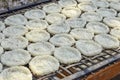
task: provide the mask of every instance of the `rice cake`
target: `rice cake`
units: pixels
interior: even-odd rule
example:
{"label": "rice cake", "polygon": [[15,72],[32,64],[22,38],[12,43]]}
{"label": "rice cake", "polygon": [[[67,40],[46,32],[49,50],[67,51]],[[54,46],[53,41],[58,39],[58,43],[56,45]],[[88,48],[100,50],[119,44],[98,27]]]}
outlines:
{"label": "rice cake", "polygon": [[56,49],[54,53],[54,55],[61,63],[65,64],[69,64],[73,63],[78,62],[80,61],[82,57],[80,52],[75,48],[71,47],[60,47]]}
{"label": "rice cake", "polygon": [[8,51],[3,54],[2,53],[1,60],[2,64],[6,65],[7,66],[20,66],[28,64],[31,58],[31,56],[28,51],[20,49],[15,49],[17,50]]}

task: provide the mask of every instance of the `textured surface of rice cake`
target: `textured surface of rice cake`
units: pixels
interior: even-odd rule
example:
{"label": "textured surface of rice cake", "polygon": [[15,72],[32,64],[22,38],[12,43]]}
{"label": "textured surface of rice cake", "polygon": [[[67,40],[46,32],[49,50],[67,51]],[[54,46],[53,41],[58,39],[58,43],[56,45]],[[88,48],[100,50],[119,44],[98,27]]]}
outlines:
{"label": "textured surface of rice cake", "polygon": [[97,42],[105,48],[107,49],[118,48],[119,46],[119,40],[116,38],[108,34],[98,34],[100,35],[96,35],[94,39],[95,39],[96,43]]}
{"label": "textured surface of rice cake", "polygon": [[109,32],[109,27],[103,23],[99,22],[89,22],[86,26],[87,29],[96,34],[107,33]]}
{"label": "textured surface of rice cake", "polygon": [[69,64],[73,63],[78,62],[80,61],[82,57],[80,52],[76,49],[72,47],[60,47],[56,49],[54,53],[54,55],[61,63],[65,64]]}
{"label": "textured surface of rice cake", "polygon": [[29,32],[25,35],[28,40],[32,42],[46,41],[50,38],[50,34],[44,30],[33,30]]}
{"label": "textured surface of rice cake", "polygon": [[25,14],[24,14],[26,18],[30,19],[37,20],[44,18],[45,18],[46,15],[44,11],[39,9],[33,9],[35,10],[30,10],[25,12]]}
{"label": "textured surface of rice cake", "polygon": [[48,42],[40,42],[36,43],[33,43],[29,45],[28,45],[27,49],[30,53],[30,54],[34,56],[43,55],[49,55],[53,54],[53,52],[55,48],[56,47],[52,44]]}
{"label": "textured surface of rice cake", "polygon": [[5,30],[5,25],[1,20],[0,23],[0,30],[1,32],[4,28]]}
{"label": "textured surface of rice cake", "polygon": [[29,69],[25,67],[21,66],[14,66],[16,67],[11,67],[3,70],[1,73],[0,77],[1,79],[0,80],[19,80],[17,79],[22,80],[33,80],[32,77],[32,75]]}
{"label": "textured surface of rice cake", "polygon": [[56,46],[72,46],[73,45],[75,41],[73,37],[71,35],[67,34],[57,34],[53,36],[50,40],[50,42]]}
{"label": "textured surface of rice cake", "polygon": [[53,57],[48,55],[43,55],[45,56],[37,56],[32,59],[29,64],[29,67],[34,75],[36,76],[40,76],[48,74],[54,72],[59,69],[59,65],[60,65],[57,59]]}
{"label": "textured surface of rice cake", "polygon": [[31,56],[28,51],[20,49],[15,49],[17,50],[8,51],[3,54],[2,53],[1,60],[1,61],[4,65],[9,66],[16,66],[25,65],[30,61],[31,57]]}
{"label": "textured surface of rice cake", "polygon": [[80,40],[76,42],[76,47],[79,51],[80,50],[81,53],[86,56],[92,56],[100,54],[102,51],[102,46],[95,42],[96,41],[88,40]]}
{"label": "textured surface of rice cake", "polygon": [[10,16],[5,19],[5,24],[10,25],[25,25],[27,23],[27,19],[21,14],[18,14]]}
{"label": "textured surface of rice cake", "polygon": [[13,49],[24,48],[28,45],[28,40],[26,38],[22,37],[12,37],[4,39],[1,43],[1,46],[5,49],[9,50]]}

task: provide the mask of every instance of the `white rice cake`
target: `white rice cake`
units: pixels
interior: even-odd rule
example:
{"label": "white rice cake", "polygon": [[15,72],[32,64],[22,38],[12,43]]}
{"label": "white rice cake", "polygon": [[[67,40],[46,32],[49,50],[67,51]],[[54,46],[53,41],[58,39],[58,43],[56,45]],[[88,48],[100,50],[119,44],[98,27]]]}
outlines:
{"label": "white rice cake", "polygon": [[25,25],[27,23],[27,19],[21,14],[17,14],[15,15],[14,15],[7,17],[4,21],[6,25]]}
{"label": "white rice cake", "polygon": [[38,9],[34,9],[32,10],[26,11],[24,14],[25,17],[29,19],[35,20],[39,20],[45,18],[46,14],[43,10]]}
{"label": "white rice cake", "polygon": [[53,36],[49,41],[56,46],[72,46],[75,42],[74,38],[70,35],[68,34],[57,34]]}
{"label": "white rice cake", "polygon": [[31,56],[28,51],[21,49],[15,49],[17,50],[8,51],[1,55],[1,60],[2,64],[6,65],[7,66],[19,66],[22,65],[20,66],[28,64],[31,58]]}
{"label": "white rice cake", "polygon": [[55,46],[52,44],[48,42],[38,42],[36,43],[32,43],[29,45],[28,45],[27,49],[30,53],[32,56],[45,55],[49,55],[53,54],[54,49],[55,51]]}
{"label": "white rice cake", "polygon": [[72,30],[71,30],[70,34],[76,39],[78,40],[81,39],[92,39],[94,37],[94,33],[88,30],[88,29],[77,28]]}
{"label": "white rice cake", "polygon": [[66,24],[64,23],[60,23],[58,24],[53,24],[49,26],[48,27],[47,29],[49,33],[53,34],[64,33],[68,33],[70,31],[70,27]]}
{"label": "white rice cake", "polygon": [[28,43],[28,40],[26,38],[22,37],[12,37],[4,39],[1,43],[1,45],[3,48],[8,50],[21,48],[22,49],[26,47],[27,47]]}
{"label": "white rice cake", "polygon": [[103,23],[99,22],[89,22],[86,26],[87,29],[96,34],[107,33],[109,32],[109,27]]}
{"label": "white rice cake", "polygon": [[119,40],[116,38],[108,34],[98,34],[100,35],[96,35],[94,39],[95,39],[95,41],[99,43],[101,45],[106,49],[111,49],[120,47],[119,46]]}
{"label": "white rice cake", "polygon": [[82,57],[80,52],[76,49],[72,47],[60,47],[56,49],[55,50],[54,55],[61,63],[65,64],[69,64],[73,63],[78,62],[80,61]]}
{"label": "white rice cake", "polygon": [[43,55],[45,56],[37,56],[32,59],[29,64],[29,67],[34,75],[35,76],[40,76],[48,74],[54,72],[59,69],[60,64],[59,63],[57,59],[53,57],[48,55]]}
{"label": "white rice cake", "polygon": [[90,56],[99,55],[102,51],[103,50],[102,46],[95,42],[96,41],[90,40],[80,40],[76,42],[76,45],[75,45],[78,50],[80,50],[81,53],[86,56]]}
{"label": "white rice cake", "polygon": [[50,36],[50,34],[44,30],[33,30],[27,33],[25,34],[27,35],[25,35],[27,39],[31,42],[34,42],[45,41],[49,40]]}
{"label": "white rice cake", "polygon": [[0,75],[0,80],[19,80],[17,79],[22,80],[33,80],[32,77],[32,75],[29,69],[25,67],[21,66],[14,66],[16,67],[11,67],[3,70]]}

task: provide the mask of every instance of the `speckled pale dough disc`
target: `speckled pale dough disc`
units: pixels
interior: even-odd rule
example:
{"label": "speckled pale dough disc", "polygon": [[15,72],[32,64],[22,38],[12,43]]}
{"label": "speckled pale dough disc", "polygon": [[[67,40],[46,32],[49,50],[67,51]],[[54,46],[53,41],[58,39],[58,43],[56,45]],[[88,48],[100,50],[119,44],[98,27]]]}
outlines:
{"label": "speckled pale dough disc", "polygon": [[66,17],[65,15],[58,13],[50,13],[52,14],[48,14],[45,19],[47,20],[45,21],[49,21],[47,22],[51,24],[56,23],[60,23],[64,21],[65,21]]}
{"label": "speckled pale dough disc", "polygon": [[82,54],[86,56],[93,56],[101,53],[102,52],[102,48],[101,45],[100,45],[94,41],[90,40],[80,40],[76,42],[76,48],[79,49]]}
{"label": "speckled pale dough disc", "polygon": [[86,21],[81,18],[71,18],[67,20],[64,22],[72,28],[81,28],[85,27]]}
{"label": "speckled pale dough disc", "polygon": [[33,9],[35,10],[30,10],[25,12],[25,14],[24,14],[26,18],[36,20],[38,20],[42,18],[45,18],[46,15],[44,11],[39,9]]}
{"label": "speckled pale dough disc", "polygon": [[51,3],[43,6],[43,10],[47,13],[56,13],[61,11],[62,7],[59,5],[55,3]]}
{"label": "speckled pale dough disc", "polygon": [[119,3],[117,2],[111,2],[110,5],[110,7],[118,11],[120,11],[120,1]]}
{"label": "speckled pale dough disc", "polygon": [[82,14],[81,17],[83,19],[87,21],[101,21],[102,20],[102,16],[95,12],[86,12]]}
{"label": "speckled pale dough disc", "polygon": [[31,20],[26,24],[28,25],[26,25],[28,29],[33,30],[39,30],[46,29],[48,26],[48,24],[46,20]]}
{"label": "speckled pale dough disc", "polygon": [[28,45],[27,49],[30,53],[30,54],[34,56],[43,55],[49,55],[53,54],[54,49],[55,49],[54,45],[48,42],[36,42],[38,43],[33,43],[29,45]]}
{"label": "speckled pale dough disc", "polygon": [[21,66],[14,66],[16,67],[12,67],[5,69],[2,71],[0,76],[2,80],[19,80],[17,79],[22,80],[33,80],[32,77],[32,75],[29,69],[25,67]]}
{"label": "speckled pale dough disc", "polygon": [[100,22],[89,22],[86,26],[87,29],[96,34],[107,33],[109,32],[109,30],[108,26]]}
{"label": "speckled pale dough disc", "polygon": [[70,34],[76,39],[78,40],[79,39],[92,39],[94,37],[94,33],[86,29],[78,28],[71,30]]}
{"label": "speckled pale dough disc", "polygon": [[67,8],[63,8],[62,12],[66,17],[73,18],[79,17],[81,13],[81,10],[79,8],[71,7],[65,7]]}
{"label": "speckled pale dough disc", "polygon": [[0,30],[1,32],[4,28],[5,30],[5,25],[1,20],[0,23]]}
{"label": "speckled pale dough disc", "polygon": [[57,34],[53,36],[50,40],[50,42],[56,46],[72,46],[73,45],[75,41],[73,37],[71,35],[67,34]]}
{"label": "speckled pale dough disc", "polygon": [[114,17],[112,18],[105,18],[104,17],[103,22],[109,26],[110,27],[114,27],[112,28],[116,27],[120,27],[120,18]]}
{"label": "speckled pale dough disc", "polygon": [[21,14],[18,14],[10,16],[5,19],[5,24],[10,25],[25,25],[27,23],[27,19],[22,15]]}
{"label": "speckled pale dough disc", "polygon": [[0,33],[0,43],[5,39],[5,35],[2,33]]}
{"label": "speckled pale dough disc", "polygon": [[4,51],[4,50],[0,45],[0,57]]}
{"label": "speckled pale dough disc", "polygon": [[77,2],[74,0],[59,0],[58,2],[60,6],[65,7],[72,7],[77,5]]}
{"label": "speckled pale dough disc", "polygon": [[69,64],[73,63],[78,62],[80,61],[82,57],[80,52],[76,49],[72,47],[60,47],[56,49],[54,53],[54,55],[61,63],[65,64]]}
{"label": "speckled pale dough disc", "polygon": [[111,29],[111,30],[110,34],[114,36],[119,39],[120,39],[120,28],[115,28]]}
{"label": "speckled pale dough disc", "polygon": [[97,9],[96,5],[92,4],[94,3],[88,2],[83,3],[85,2],[78,4],[78,8],[79,8],[83,11],[85,11],[90,12],[88,11],[92,12],[90,11],[96,11]]}
{"label": "speckled pale dough disc", "polygon": [[8,37],[9,37],[12,36],[10,37],[17,36],[21,36],[28,32],[28,29],[24,27],[20,27],[13,26],[9,27],[8,27],[3,30],[3,34]]}
{"label": "speckled pale dough disc", "polygon": [[54,72],[59,69],[59,65],[60,65],[57,59],[53,57],[48,55],[43,55],[45,56],[37,56],[32,59],[29,64],[29,67],[34,75],[36,76],[40,76],[48,74]]}
{"label": "speckled pale dough disc", "polygon": [[96,0],[92,1],[97,7],[101,8],[105,8],[109,7],[109,3],[105,0],[97,0],[95,1]]}
{"label": "speckled pale dough disc", "polygon": [[2,71],[3,67],[3,66],[0,62],[0,73]]}
{"label": "speckled pale dough disc", "polygon": [[28,45],[28,40],[26,38],[22,37],[12,37],[4,39],[1,43],[1,46],[5,49],[9,50],[13,49],[24,48]]}
{"label": "speckled pale dough disc", "polygon": [[28,40],[32,42],[46,41],[50,38],[50,34],[44,30],[33,30],[29,32],[25,35]]}
{"label": "speckled pale dough disc", "polygon": [[115,17],[117,14],[117,12],[113,9],[101,8],[97,10],[97,14],[98,12],[101,16],[106,17]]}
{"label": "speckled pale dough disc", "polygon": [[114,48],[118,48],[119,46],[119,40],[116,38],[108,34],[98,34],[100,35],[96,35],[94,39],[95,39],[96,43],[97,42],[105,48],[108,49]]}
{"label": "speckled pale dough disc", "polygon": [[49,28],[47,28],[48,32],[50,32],[52,34],[64,33],[68,33],[70,31],[70,27],[66,24],[64,23],[61,23],[57,24],[53,24],[47,27]]}
{"label": "speckled pale dough disc", "polygon": [[1,61],[4,65],[9,66],[16,66],[25,65],[30,61],[31,57],[31,56],[28,52],[28,51],[20,49],[16,49],[16,50],[9,51],[4,53],[3,55],[2,53],[1,60]]}

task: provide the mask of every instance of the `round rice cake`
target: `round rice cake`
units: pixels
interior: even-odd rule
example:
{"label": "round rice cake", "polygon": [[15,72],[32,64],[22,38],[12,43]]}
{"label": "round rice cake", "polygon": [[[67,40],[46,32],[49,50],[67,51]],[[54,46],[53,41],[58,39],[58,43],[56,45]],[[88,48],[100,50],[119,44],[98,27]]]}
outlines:
{"label": "round rice cake", "polygon": [[118,14],[117,13],[114,9],[100,8],[97,10],[97,14],[98,12],[101,16],[106,17],[114,17]]}
{"label": "round rice cake", "polygon": [[43,10],[47,13],[56,13],[61,11],[62,9],[63,8],[59,5],[55,3],[51,3],[43,6]]}
{"label": "round rice cake", "polygon": [[0,33],[0,43],[5,39],[5,35],[2,33]]}
{"label": "round rice cake", "polygon": [[86,29],[78,28],[71,30],[70,34],[76,39],[78,40],[81,39],[92,39],[94,37],[94,33]]}
{"label": "round rice cake", "polygon": [[16,67],[11,67],[3,70],[0,75],[1,79],[0,80],[19,80],[17,79],[22,80],[33,80],[32,77],[32,75],[29,69],[25,67],[21,66],[14,66]]}
{"label": "round rice cake", "polygon": [[1,32],[4,28],[5,30],[5,25],[1,20],[0,23],[0,30]]}
{"label": "round rice cake", "polygon": [[109,27],[103,23],[99,22],[89,22],[86,26],[87,29],[96,34],[107,33],[109,32]]}
{"label": "round rice cake", "polygon": [[37,20],[44,18],[45,18],[46,14],[43,10],[37,9],[33,9],[35,10],[30,10],[25,12],[25,14],[24,14],[26,18],[30,19]]}
{"label": "round rice cake", "polygon": [[72,46],[73,45],[75,41],[73,37],[71,35],[67,34],[57,34],[53,36],[49,41],[56,46]]}
{"label": "round rice cake", "polygon": [[57,23],[61,23],[65,21],[66,17],[65,15],[58,13],[50,13],[52,14],[48,14],[45,19],[49,24]]}
{"label": "round rice cake", "polygon": [[28,64],[29,60],[30,62],[31,56],[28,51],[20,49],[15,49],[17,50],[8,51],[3,54],[2,53],[1,60],[2,64],[6,65],[7,66],[19,66]]}
{"label": "round rice cake", "polygon": [[112,30],[111,28],[110,34],[118,38],[119,40],[120,38],[120,28],[113,28]]}
{"label": "round rice cake", "polygon": [[27,23],[26,27],[31,30],[39,30],[46,29],[48,26],[48,24],[46,20],[31,20]]}
{"label": "round rice cake", "polygon": [[81,18],[71,18],[67,20],[64,22],[72,28],[81,28],[85,27],[86,21]]}
{"label": "round rice cake", "polygon": [[83,19],[87,21],[101,21],[102,20],[102,16],[95,12],[86,12],[82,14],[81,17]]}
{"label": "round rice cake", "polygon": [[105,18],[104,17],[103,22],[110,27],[114,28],[115,27],[120,27],[120,18],[114,17],[110,18]]}
{"label": "round rice cake", "polygon": [[80,61],[82,57],[80,52],[75,48],[71,47],[60,47],[56,49],[54,53],[54,55],[60,62],[61,63],[65,64],[69,64],[73,63],[78,62]]}
{"label": "round rice cake", "polygon": [[33,30],[29,32],[25,35],[27,39],[31,42],[34,42],[45,41],[49,40],[50,36],[50,34],[44,30]]}
{"label": "round rice cake", "polygon": [[109,2],[108,2],[105,0],[93,0],[95,1],[91,1],[98,7],[101,8],[105,8],[109,7]]}
{"label": "round rice cake", "polygon": [[21,14],[17,14],[15,15],[14,15],[7,17],[4,21],[6,25],[25,25],[27,23],[27,19]]}
{"label": "round rice cake", "polygon": [[77,5],[77,2],[74,0],[59,0],[58,3],[60,6],[65,7],[73,7]]}
{"label": "round rice cake", "polygon": [[101,45],[106,49],[118,48],[119,46],[119,40],[116,38],[108,34],[98,34],[100,35],[96,35],[94,39],[95,39],[95,41],[99,43]]}
{"label": "round rice cake", "polygon": [[12,26],[10,27],[8,27],[3,30],[3,34],[8,37],[18,36],[22,36],[28,32],[28,29],[24,27],[20,27]]}
{"label": "round rice cake", "polygon": [[21,36],[22,37],[10,37],[5,39],[1,42],[1,46],[5,49],[8,50],[21,48],[25,48],[28,44],[28,40],[25,38]]}
{"label": "round rice cake", "polygon": [[70,18],[75,18],[80,16],[81,12],[82,11],[78,8],[74,7],[65,7],[67,8],[63,8],[62,13],[63,14],[67,17]]}
{"label": "round rice cake", "polygon": [[80,50],[81,53],[86,56],[92,56],[100,54],[102,51],[103,50],[101,45],[100,45],[94,41],[92,40],[80,40],[76,42],[76,45],[75,45],[78,50]]}
{"label": "round rice cake", "polygon": [[57,24],[53,24],[47,27],[49,28],[47,28],[48,32],[50,32],[52,34],[64,33],[68,33],[70,31],[70,27],[66,24],[64,23],[61,23]]}
{"label": "round rice cake", "polygon": [[78,6],[79,9],[83,11],[91,12],[92,11],[96,11],[97,9],[96,5],[95,5],[91,2],[84,2],[86,3],[82,2],[84,3],[79,3]]}
{"label": "round rice cake", "polygon": [[119,3],[117,2],[111,2],[110,5],[110,7],[118,11],[120,11],[120,1]]}
{"label": "round rice cake", "polygon": [[48,42],[36,42],[38,43],[33,43],[29,45],[28,44],[27,50],[29,51],[32,56],[45,55],[51,55],[53,52],[55,48],[56,47],[52,44]]}
{"label": "round rice cake", "polygon": [[2,72],[3,66],[0,62],[0,72]]}
{"label": "round rice cake", "polygon": [[37,76],[41,76],[54,72],[59,69],[60,64],[59,63],[57,59],[51,56],[47,55],[42,55],[44,56],[37,56],[32,59],[29,64],[29,67],[34,75]]}

